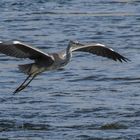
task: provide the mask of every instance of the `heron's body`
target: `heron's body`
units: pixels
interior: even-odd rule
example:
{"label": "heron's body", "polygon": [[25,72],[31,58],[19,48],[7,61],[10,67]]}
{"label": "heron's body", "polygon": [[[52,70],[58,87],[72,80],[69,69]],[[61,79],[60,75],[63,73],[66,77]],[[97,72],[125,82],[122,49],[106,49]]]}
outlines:
{"label": "heron's body", "polygon": [[15,41],[11,42],[0,42],[0,52],[5,54],[11,56],[19,58],[28,58],[35,61],[35,62],[27,64],[19,65],[19,69],[23,72],[28,75],[24,82],[13,92],[16,93],[22,90],[29,85],[30,82],[39,74],[45,71],[49,71],[59,69],[62,67],[64,67],[70,60],[72,56],[72,52],[75,51],[87,52],[112,59],[116,61],[119,60],[120,62],[129,60],[123,56],[102,44],[97,43],[86,45],[81,44],[77,42],[70,41],[66,50],[56,53],[45,53],[41,51],[40,50],[27,45],[18,41]]}

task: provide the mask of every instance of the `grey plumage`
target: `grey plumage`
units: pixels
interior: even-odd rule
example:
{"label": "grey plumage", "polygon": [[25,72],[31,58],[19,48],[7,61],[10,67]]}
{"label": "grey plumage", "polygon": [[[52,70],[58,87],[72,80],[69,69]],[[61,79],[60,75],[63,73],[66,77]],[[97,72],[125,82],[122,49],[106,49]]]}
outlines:
{"label": "grey plumage", "polygon": [[75,51],[88,52],[99,56],[106,57],[110,59],[113,59],[115,61],[121,61],[119,62],[125,61],[125,62],[129,60],[118,53],[113,50],[114,49],[109,48],[102,44],[98,43],[93,43],[85,45],[77,42],[70,41],[71,46],[72,46],[71,50],[72,52]]}
{"label": "grey plumage", "polygon": [[6,55],[19,58],[28,58],[35,61],[35,62],[27,64],[19,65],[19,69],[23,72],[28,75],[24,82],[13,92],[15,93],[19,92],[29,85],[30,82],[39,74],[47,70],[51,70],[58,69],[64,66],[69,62],[72,55],[72,52],[77,51],[86,52],[109,58],[110,59],[117,61],[117,60],[121,62],[124,61],[128,61],[128,59],[111,49],[102,44],[97,43],[89,44],[85,45],[78,42],[70,41],[66,50],[57,53],[53,53],[49,54],[50,53],[45,53],[36,48],[30,46],[25,44],[18,41],[15,41],[11,42],[0,42],[0,53],[6,54]]}

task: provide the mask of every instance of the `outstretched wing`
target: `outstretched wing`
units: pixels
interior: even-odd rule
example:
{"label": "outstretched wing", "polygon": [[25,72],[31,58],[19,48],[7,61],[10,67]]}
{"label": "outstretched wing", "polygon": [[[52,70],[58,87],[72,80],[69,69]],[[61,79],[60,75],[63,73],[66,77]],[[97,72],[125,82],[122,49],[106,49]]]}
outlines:
{"label": "outstretched wing", "polygon": [[71,46],[71,51],[78,51],[87,52],[98,55],[99,56],[106,57],[110,59],[113,59],[115,61],[119,60],[120,62],[124,61],[126,62],[130,60],[116,52],[112,49],[111,48],[107,48],[105,45],[97,43],[93,43],[93,44],[86,45],[76,42],[70,41],[70,43],[69,43]]}
{"label": "outstretched wing", "polygon": [[6,54],[6,55],[19,58],[27,58],[36,60],[42,58],[43,58],[47,61],[52,62],[54,61],[52,56],[51,56],[48,54],[43,52],[38,49],[25,44],[18,41],[15,41],[11,42],[0,42],[0,53]]}

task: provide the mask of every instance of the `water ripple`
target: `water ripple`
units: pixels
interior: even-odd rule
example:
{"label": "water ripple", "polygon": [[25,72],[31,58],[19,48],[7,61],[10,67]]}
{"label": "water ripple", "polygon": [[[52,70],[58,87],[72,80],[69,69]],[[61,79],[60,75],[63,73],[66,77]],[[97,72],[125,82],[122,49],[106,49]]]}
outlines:
{"label": "water ripple", "polygon": [[114,130],[119,129],[127,129],[128,127],[122,124],[118,123],[108,123],[110,124],[106,124],[100,127],[99,129],[104,130],[113,130],[116,129]]}
{"label": "water ripple", "polygon": [[8,120],[0,120],[0,132],[7,131],[15,131],[19,130],[17,131],[26,130],[35,130],[48,131],[50,128],[50,126],[45,124],[41,124],[27,123],[18,124],[17,122]]}
{"label": "water ripple", "polygon": [[102,140],[106,140],[139,139],[140,125],[140,96],[139,91],[140,79],[139,75],[140,59],[139,55],[140,53],[139,45],[140,29],[140,5],[138,0],[93,0],[72,0],[68,1],[64,0],[35,0],[37,1],[29,0],[22,1],[20,0],[0,0],[0,15],[1,13],[0,28],[1,32],[0,36],[1,40],[19,40],[31,45],[38,47],[47,52],[52,52],[66,48],[69,40],[77,40],[83,43],[94,42],[99,42],[109,46],[131,60],[129,63],[119,63],[99,57],[80,53],[74,54],[71,63],[65,67],[65,69],[54,72],[47,72],[39,76],[31,83],[29,87],[19,94],[13,96],[12,91],[24,80],[25,76],[18,71],[17,65],[30,61],[26,60],[24,62],[19,59],[8,57],[4,55],[0,54],[0,133],[0,139],[13,139],[20,140],[24,139],[45,140],[89,140],[93,139]]}

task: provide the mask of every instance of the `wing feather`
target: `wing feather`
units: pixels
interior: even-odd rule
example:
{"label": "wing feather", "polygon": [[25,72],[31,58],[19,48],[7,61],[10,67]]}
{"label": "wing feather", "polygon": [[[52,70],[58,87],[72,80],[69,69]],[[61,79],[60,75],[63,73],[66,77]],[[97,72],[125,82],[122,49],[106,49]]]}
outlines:
{"label": "wing feather", "polygon": [[6,54],[6,55],[19,58],[27,58],[36,60],[42,58],[43,58],[49,61],[49,62],[53,62],[54,60],[52,56],[48,54],[43,52],[38,49],[25,44],[18,41],[15,41],[11,42],[0,42],[0,53]]}
{"label": "wing feather", "polygon": [[79,43],[70,41],[72,42],[70,42],[71,48],[72,53],[74,51],[78,51],[87,52],[98,55],[99,56],[106,57],[110,59],[113,59],[114,61],[118,61],[117,60],[121,62],[124,61],[126,61],[130,60],[116,52],[112,49],[109,48],[102,44],[96,43],[91,44],[87,45],[86,45]]}

